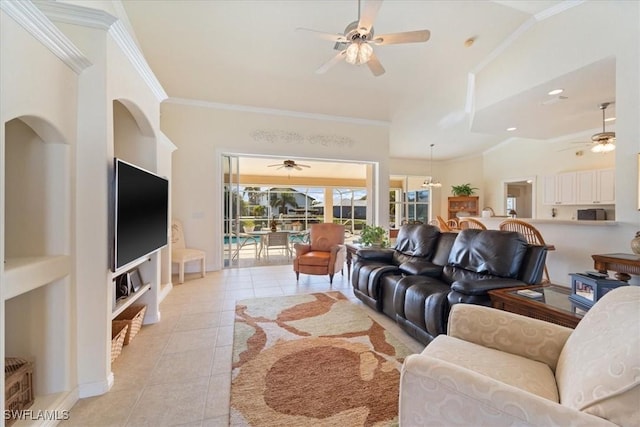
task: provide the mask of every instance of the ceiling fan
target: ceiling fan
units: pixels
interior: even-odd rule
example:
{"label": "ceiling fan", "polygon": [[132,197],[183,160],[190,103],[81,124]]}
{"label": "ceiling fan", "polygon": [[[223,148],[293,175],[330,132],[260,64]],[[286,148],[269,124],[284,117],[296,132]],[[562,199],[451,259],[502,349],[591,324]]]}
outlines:
{"label": "ceiling fan", "polygon": [[430,30],[422,30],[387,34],[378,36],[374,35],[373,23],[382,4],[382,0],[365,0],[364,9],[360,9],[360,0],[358,0],[359,17],[357,21],[352,22],[346,26],[343,34],[333,34],[305,28],[297,28],[296,31],[305,31],[314,33],[318,37],[335,42],[334,49],[340,52],[316,70],[316,74],[323,74],[343,59],[350,64],[359,65],[366,64],[375,76],[380,76],[386,72],[373,50],[372,45],[385,45],[406,43],[427,42],[430,37]]}
{"label": "ceiling fan", "polygon": [[599,108],[602,112],[602,132],[599,132],[591,136],[591,142],[580,142],[576,143],[591,146],[591,151],[597,153],[606,153],[615,150],[615,143],[616,137],[615,132],[607,132],[605,128],[605,111],[609,105],[615,102],[605,102],[600,104],[599,103]]}
{"label": "ceiling fan", "polygon": [[270,167],[277,167],[277,169],[281,169],[284,168],[288,170],[294,169],[298,170],[302,170],[302,168],[310,168],[310,165],[298,164],[293,160],[285,160],[281,163],[269,165],[267,166]]}

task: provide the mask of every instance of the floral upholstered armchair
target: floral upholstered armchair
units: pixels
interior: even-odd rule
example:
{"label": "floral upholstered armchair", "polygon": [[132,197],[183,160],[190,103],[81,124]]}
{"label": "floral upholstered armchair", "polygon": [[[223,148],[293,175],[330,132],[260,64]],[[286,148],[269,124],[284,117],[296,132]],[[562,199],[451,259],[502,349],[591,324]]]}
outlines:
{"label": "floral upholstered armchair", "polygon": [[574,330],[543,321],[482,306],[463,304],[452,306],[448,335],[439,335],[418,355],[411,355],[405,361],[401,375],[400,396],[400,426],[431,425],[474,425],[509,426],[515,425],[560,426],[635,426],[640,425],[640,286],[623,286],[609,292],[591,308]]}

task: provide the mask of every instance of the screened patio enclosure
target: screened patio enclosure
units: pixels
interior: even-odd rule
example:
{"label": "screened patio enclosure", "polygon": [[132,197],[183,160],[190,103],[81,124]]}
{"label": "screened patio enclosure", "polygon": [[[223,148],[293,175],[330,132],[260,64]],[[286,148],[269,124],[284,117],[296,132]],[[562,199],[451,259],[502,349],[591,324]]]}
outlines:
{"label": "screened patio enclosure", "polygon": [[[223,156],[224,171],[223,186],[223,266],[228,267],[291,262],[285,254],[274,258],[271,253],[267,261],[264,252],[265,236],[274,225],[275,230],[288,232],[291,245],[299,241],[305,241],[310,226],[315,223],[332,222],[345,225],[346,237],[353,236],[367,221],[367,214],[373,219],[373,214],[367,210],[368,196],[365,164],[340,164],[351,174],[343,178],[297,174],[291,171],[278,172],[266,167],[248,167],[243,156]],[[314,165],[308,169],[316,168],[318,162],[304,162]],[[275,159],[267,159],[272,164]],[[327,172],[314,172],[319,175]]]}

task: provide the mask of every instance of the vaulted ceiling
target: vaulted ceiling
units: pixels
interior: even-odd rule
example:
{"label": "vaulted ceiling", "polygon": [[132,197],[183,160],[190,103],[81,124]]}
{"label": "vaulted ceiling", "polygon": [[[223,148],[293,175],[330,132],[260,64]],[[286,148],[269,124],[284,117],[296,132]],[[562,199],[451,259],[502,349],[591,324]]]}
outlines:
{"label": "vaulted ceiling", "polygon": [[[151,67],[170,97],[232,105],[345,117],[390,126],[391,154],[399,158],[429,158],[428,145],[435,142],[434,159],[448,159],[480,153],[512,136],[546,139],[596,130],[602,125],[598,103],[614,100],[615,94],[615,60],[599,62],[475,111],[473,118],[465,113],[469,73],[476,71],[529,22],[566,6],[582,7],[581,3],[539,0],[491,1],[385,0],[373,25],[377,34],[429,29],[432,35],[428,42],[373,47],[387,73],[375,78],[366,66],[356,66],[341,62],[324,74],[313,73],[317,68],[336,54],[332,42],[294,30],[301,27],[332,33],[342,33],[348,24],[358,19],[358,0],[214,0],[210,1],[128,0],[122,2],[140,46]],[[565,88],[566,100],[549,97],[547,91],[556,87]],[[505,129],[515,123],[519,129],[509,134]],[[615,105],[608,110],[608,115],[615,116]],[[464,42],[470,38],[476,39],[469,47]]]}

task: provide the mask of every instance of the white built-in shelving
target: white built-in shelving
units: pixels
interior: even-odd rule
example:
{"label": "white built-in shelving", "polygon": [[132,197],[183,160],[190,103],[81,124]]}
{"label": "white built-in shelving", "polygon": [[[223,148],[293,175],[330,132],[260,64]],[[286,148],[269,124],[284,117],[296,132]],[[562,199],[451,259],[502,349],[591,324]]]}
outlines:
{"label": "white built-in shelving", "polygon": [[4,284],[5,288],[4,295],[5,300],[10,299],[40,287],[44,286],[70,274],[71,270],[71,258],[67,255],[53,256],[25,257],[8,258],[5,263],[4,270]]}
{"label": "white built-in shelving", "polygon": [[[5,258],[1,272],[2,276],[5,324],[4,337],[4,357],[19,357],[33,363],[33,386],[35,401],[29,409],[36,414],[42,411],[65,411],[77,401],[77,390],[73,385],[75,370],[73,354],[75,346],[72,324],[75,318],[73,303],[73,260],[70,254],[71,238],[71,166],[70,147],[47,122],[26,118],[12,120],[5,124],[5,143],[3,156],[5,160],[4,246]],[[17,421],[14,426],[47,425],[41,420],[24,420]]]}

